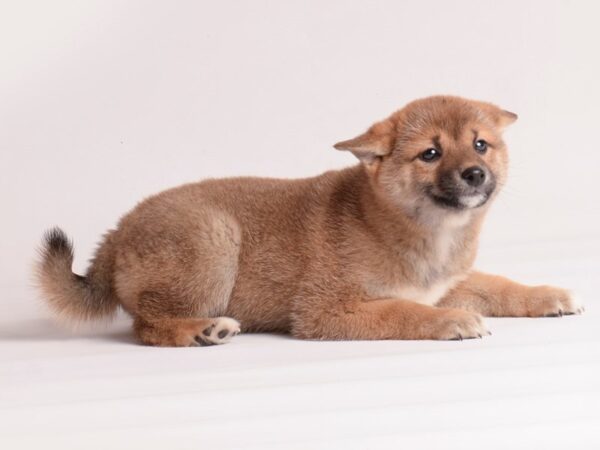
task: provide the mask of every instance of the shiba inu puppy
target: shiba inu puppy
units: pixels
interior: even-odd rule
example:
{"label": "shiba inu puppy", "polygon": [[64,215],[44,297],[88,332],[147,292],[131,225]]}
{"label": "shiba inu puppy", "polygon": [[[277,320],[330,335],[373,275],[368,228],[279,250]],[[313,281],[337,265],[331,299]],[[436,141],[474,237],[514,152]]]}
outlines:
{"label": "shiba inu puppy", "polygon": [[491,104],[456,97],[436,96],[412,102],[357,137],[334,145],[336,149],[352,152],[360,161],[360,165],[310,178],[293,180],[246,178],[211,180],[185,185],[148,198],[120,220],[117,229],[107,232],[85,277],[72,273],[73,249],[60,228],[47,232],[37,273],[41,292],[56,314],[77,322],[112,315],[119,305],[133,317],[135,334],[143,344],[162,346],[194,346],[226,343],[240,331],[283,331],[303,339],[340,340],[365,339],[467,339],[489,334],[481,316],[556,316],[581,313],[582,308],[565,289],[546,286],[525,286],[500,277],[472,270],[480,228],[490,204],[507,178],[508,156],[501,132],[518,117]]}

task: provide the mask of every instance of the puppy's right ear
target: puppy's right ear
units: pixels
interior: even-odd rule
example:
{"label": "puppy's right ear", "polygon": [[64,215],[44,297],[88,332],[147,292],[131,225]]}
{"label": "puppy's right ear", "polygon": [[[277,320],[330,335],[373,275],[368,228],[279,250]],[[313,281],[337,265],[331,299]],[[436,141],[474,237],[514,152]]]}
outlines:
{"label": "puppy's right ear", "polygon": [[393,133],[394,127],[391,120],[385,120],[374,125],[366,132],[352,139],[336,143],[333,147],[339,150],[350,151],[362,162],[369,165],[376,161],[380,157],[387,155],[391,152],[394,142],[394,137]]}

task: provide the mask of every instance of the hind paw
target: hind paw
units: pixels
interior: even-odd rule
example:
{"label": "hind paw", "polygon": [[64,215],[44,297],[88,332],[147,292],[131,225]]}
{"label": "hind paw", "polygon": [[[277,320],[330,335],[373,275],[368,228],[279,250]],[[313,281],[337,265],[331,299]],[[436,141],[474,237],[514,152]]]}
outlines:
{"label": "hind paw", "polygon": [[205,346],[219,344],[223,344],[228,342],[241,331],[239,322],[229,317],[221,317],[212,319],[212,323],[201,331],[201,333],[194,337],[196,345]]}

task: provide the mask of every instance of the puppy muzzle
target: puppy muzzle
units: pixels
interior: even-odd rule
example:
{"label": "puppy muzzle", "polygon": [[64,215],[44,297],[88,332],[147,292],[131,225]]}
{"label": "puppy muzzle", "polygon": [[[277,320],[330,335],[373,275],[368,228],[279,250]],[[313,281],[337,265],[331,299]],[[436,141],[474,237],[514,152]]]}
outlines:
{"label": "puppy muzzle", "polygon": [[[465,171],[458,176],[454,175],[450,177],[441,178],[437,185],[428,186],[426,193],[429,198],[438,206],[445,208],[462,210],[478,208],[486,204],[491,197],[496,187],[495,179],[492,174],[486,171],[483,176],[478,173],[465,175]],[[474,176],[477,181],[473,181]]]}

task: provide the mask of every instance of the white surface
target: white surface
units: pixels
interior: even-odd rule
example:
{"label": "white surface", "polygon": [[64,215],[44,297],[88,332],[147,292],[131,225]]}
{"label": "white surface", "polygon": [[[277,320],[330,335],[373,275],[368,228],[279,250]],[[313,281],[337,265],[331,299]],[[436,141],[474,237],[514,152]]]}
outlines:
{"label": "white surface", "polygon": [[12,298],[23,303],[17,314],[14,307],[0,312],[0,449],[47,448],[130,449],[134,448],[289,449],[481,449],[591,449],[600,448],[600,312],[598,296],[600,265],[600,241],[505,248],[501,252],[484,254],[479,265],[491,271],[508,274],[524,282],[539,283],[549,280],[573,288],[586,299],[587,312],[582,316],[536,319],[488,319],[492,337],[462,342],[302,342],[284,336],[240,335],[227,345],[204,348],[160,349],[134,345],[125,317],[106,329],[72,334],[56,328],[43,313],[31,308],[32,298]]}
{"label": "white surface", "polygon": [[[231,2],[65,1],[39,2],[3,2],[0,8],[0,359],[0,448],[254,448],[258,449],[509,448],[599,448],[598,293],[600,208],[597,191],[600,163],[596,132],[600,115],[599,2],[535,1],[273,1]],[[351,137],[414,98],[437,93],[449,93],[493,101],[521,116],[507,136],[512,158],[511,178],[489,218],[482,239],[480,266],[525,281],[577,287],[589,308],[584,316],[559,319],[489,321],[495,335],[482,341],[310,343],[272,336],[240,336],[225,347],[200,349],[152,349],[132,345],[126,318],[99,333],[71,335],[56,328],[37,307],[29,282],[29,266],[44,228],[61,224],[76,241],[76,269],[82,272],[99,236],[142,197],[182,182],[225,175],[306,176],[354,163],[351,156],[331,149],[332,143]]]}

